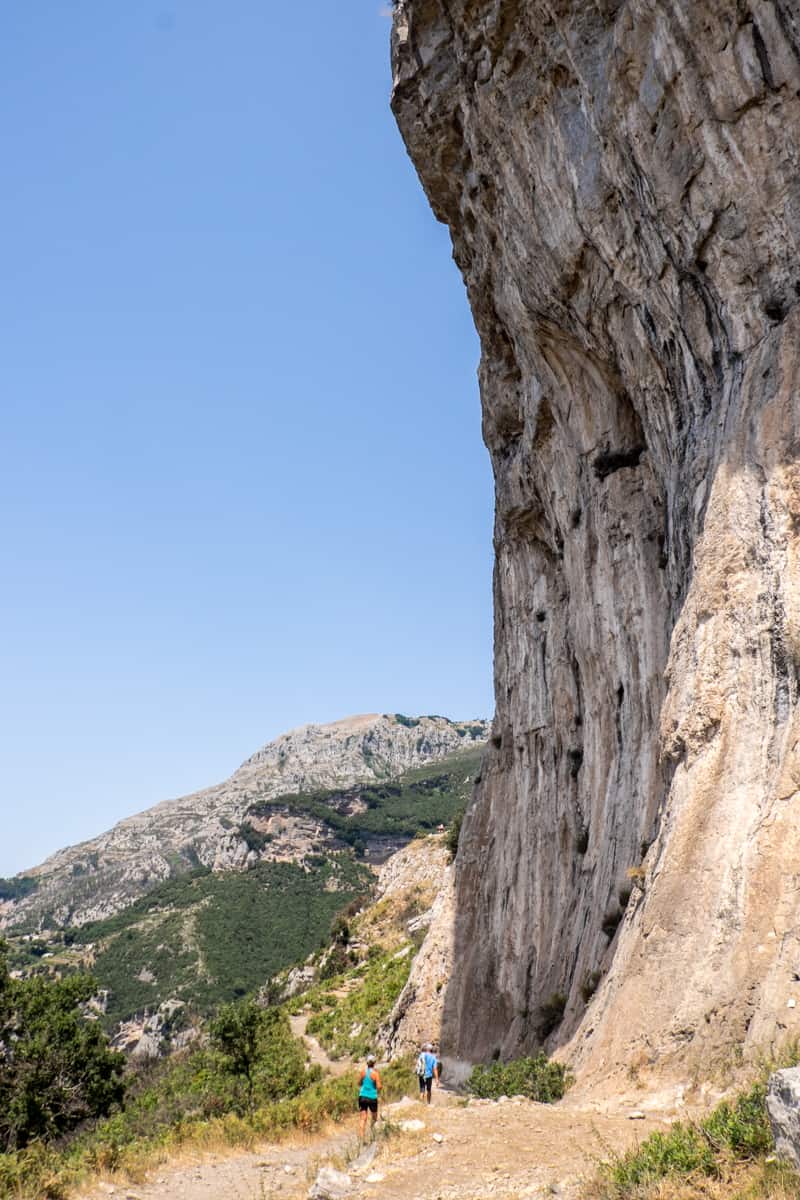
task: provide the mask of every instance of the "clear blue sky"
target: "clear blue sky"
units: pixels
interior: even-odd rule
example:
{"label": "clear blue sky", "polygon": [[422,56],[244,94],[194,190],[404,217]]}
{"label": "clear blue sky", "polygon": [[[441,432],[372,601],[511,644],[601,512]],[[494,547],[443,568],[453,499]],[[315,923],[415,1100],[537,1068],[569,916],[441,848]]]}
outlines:
{"label": "clear blue sky", "polygon": [[0,506],[3,516],[0,738],[0,874],[8,875],[153,803],[216,782],[265,741],[290,727],[364,711],[438,712],[459,717],[491,714],[491,479],[480,435],[476,339],[446,230],[434,222],[389,112],[388,20],[380,0],[275,5],[267,0],[12,1],[4,6],[0,78],[2,289],[0,293]]}

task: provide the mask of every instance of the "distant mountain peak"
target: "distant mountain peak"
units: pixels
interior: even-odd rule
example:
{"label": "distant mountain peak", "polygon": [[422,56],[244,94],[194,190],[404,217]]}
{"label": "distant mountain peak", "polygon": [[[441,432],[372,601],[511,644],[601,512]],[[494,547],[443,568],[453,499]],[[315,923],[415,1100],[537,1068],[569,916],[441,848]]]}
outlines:
{"label": "distant mountain peak", "polygon": [[29,928],[77,925],[114,915],[167,879],[196,869],[219,870],[243,868],[253,859],[252,833],[245,829],[251,805],[290,796],[386,780],[486,741],[490,723],[481,719],[462,722],[439,716],[414,717],[397,714],[357,714],[326,724],[308,724],[278,736],[255,752],[223,783],[155,806],[125,819],[95,839],[61,850],[20,878],[32,881],[0,906],[0,927],[23,924]]}

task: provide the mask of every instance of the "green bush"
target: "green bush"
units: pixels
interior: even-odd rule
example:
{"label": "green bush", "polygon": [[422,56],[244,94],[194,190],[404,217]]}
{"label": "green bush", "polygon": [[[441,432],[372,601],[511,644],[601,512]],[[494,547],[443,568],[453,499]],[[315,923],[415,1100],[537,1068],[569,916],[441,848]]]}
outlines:
{"label": "green bush", "polygon": [[[253,998],[238,1003],[224,1005],[209,1027],[211,1045],[220,1053],[223,1068],[237,1080],[244,1084],[247,1108],[252,1111],[257,1100],[262,1103],[291,1097],[299,1093],[309,1082],[305,1064],[306,1056],[301,1043],[292,1037],[287,1016],[276,1008],[261,1008]],[[242,1104],[233,1103],[234,1111],[242,1111]]]}
{"label": "green bush", "polygon": [[40,976],[19,980],[9,976],[5,943],[0,941],[0,1144],[7,1152],[23,1148],[35,1139],[51,1140],[68,1132],[89,1118],[106,1114],[123,1099],[123,1056],[110,1050],[107,1039],[98,1023],[85,1017],[82,1007],[97,990],[93,979],[77,974],[56,981]]}
{"label": "green bush", "polygon": [[264,831],[259,830],[253,826],[251,822],[245,822],[238,828],[238,836],[242,838],[246,844],[249,850],[259,853],[273,840],[272,835]]}
{"label": "green bush", "polygon": [[0,878],[0,901],[19,900],[33,893],[39,886],[38,878],[31,876],[17,876],[13,878]]}
{"label": "green bush", "polygon": [[455,859],[457,852],[464,815],[463,810],[456,814],[447,830],[445,838],[445,845],[449,853],[451,861]]}
{"label": "green bush", "polygon": [[551,1103],[561,1099],[571,1082],[565,1067],[560,1063],[549,1060],[542,1052],[534,1057],[524,1058],[503,1063],[499,1062],[474,1067],[467,1081],[467,1089],[477,1097],[496,1099],[501,1096],[523,1095],[540,1102]]}
{"label": "green bush", "polygon": [[716,1170],[717,1160],[712,1147],[702,1136],[697,1126],[678,1123],[665,1133],[659,1132],[653,1133],[635,1150],[618,1159],[609,1170],[610,1179],[614,1189],[612,1194],[619,1197],[632,1195],[636,1189],[670,1175],[688,1176],[697,1172],[707,1175],[713,1174]]}
{"label": "green bush", "polygon": [[562,1022],[567,1002],[567,996],[561,992],[554,992],[539,1007],[537,1023],[537,1033],[540,1040],[544,1041]]}
{"label": "green bush", "polygon": [[641,1189],[668,1177],[721,1176],[731,1163],[751,1162],[770,1154],[774,1148],[766,1108],[766,1079],[762,1079],[749,1090],[731,1101],[724,1101],[706,1118],[698,1123],[676,1123],[667,1131],[653,1133],[638,1147],[613,1161],[606,1171],[606,1196],[618,1200],[632,1200],[639,1195]]}
{"label": "green bush", "polygon": [[408,728],[416,728],[420,723],[420,718],[412,718],[400,713],[396,713],[394,716],[397,723]]}

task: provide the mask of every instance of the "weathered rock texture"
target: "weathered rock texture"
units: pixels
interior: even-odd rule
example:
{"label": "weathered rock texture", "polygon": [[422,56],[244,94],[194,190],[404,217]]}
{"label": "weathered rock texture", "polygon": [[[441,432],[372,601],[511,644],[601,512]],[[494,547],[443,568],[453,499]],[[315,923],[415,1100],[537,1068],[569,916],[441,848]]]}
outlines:
{"label": "weathered rock texture", "polygon": [[766,1100],[767,1111],[777,1152],[780,1157],[790,1162],[796,1169],[800,1169],[800,1068],[793,1068],[775,1072],[770,1078]]}
{"label": "weathered rock texture", "polygon": [[[350,717],[327,725],[308,725],[278,737],[255,753],[224,783],[162,804],[126,819],[93,840],[62,850],[26,874],[37,880],[37,891],[17,902],[0,903],[0,924],[78,925],[114,914],[162,881],[200,866],[221,870],[245,868],[260,860],[299,861],[306,853],[323,851],[336,843],[333,831],[314,819],[274,804],[265,818],[245,821],[249,806],[296,793],[386,779],[486,740],[488,725],[485,721],[454,722],[442,717],[409,717],[373,714]],[[267,847],[253,849],[242,822],[271,838]]]}
{"label": "weathered rock texture", "polygon": [[[585,1072],[696,1062],[735,1042],[765,1043],[797,1020],[788,1003],[800,963],[800,853],[798,724],[800,453],[797,338],[800,333],[800,4],[786,0],[397,0],[393,32],[393,109],[434,211],[449,227],[480,337],[484,434],[496,475],[496,724],[478,795],[465,823],[456,879],[455,975],[444,1002],[445,1038],[466,1058],[517,1053],[540,1042],[564,994],[564,1017],[549,1046],[576,1032],[572,1055]],[[585,1012],[598,972],[608,976]]]}

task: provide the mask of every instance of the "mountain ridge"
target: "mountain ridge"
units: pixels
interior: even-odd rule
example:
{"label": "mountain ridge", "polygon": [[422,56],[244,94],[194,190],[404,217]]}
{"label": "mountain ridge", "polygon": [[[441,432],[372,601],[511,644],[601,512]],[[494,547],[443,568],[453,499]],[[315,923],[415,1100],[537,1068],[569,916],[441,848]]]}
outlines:
{"label": "mountain ridge", "polygon": [[484,742],[489,733],[487,721],[460,722],[441,717],[407,717],[402,714],[359,714],[324,725],[311,723],[285,733],[262,746],[221,783],[157,804],[123,819],[98,836],[62,849],[10,881],[26,893],[0,902],[0,928],[23,925],[29,928],[76,926],[115,915],[159,884],[199,868],[219,871],[253,866],[261,857],[245,827],[251,805],[316,790],[376,782],[438,760],[466,746]]}

